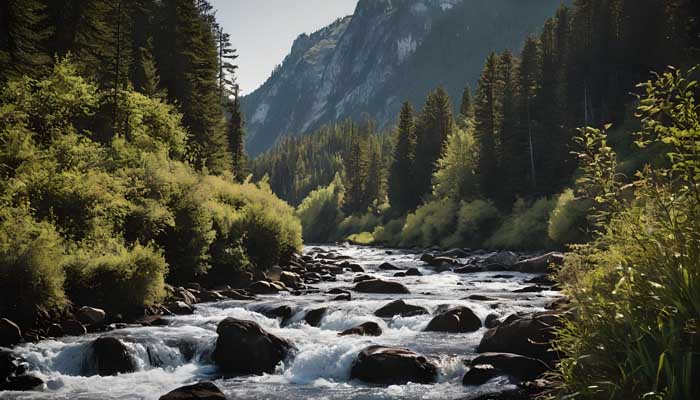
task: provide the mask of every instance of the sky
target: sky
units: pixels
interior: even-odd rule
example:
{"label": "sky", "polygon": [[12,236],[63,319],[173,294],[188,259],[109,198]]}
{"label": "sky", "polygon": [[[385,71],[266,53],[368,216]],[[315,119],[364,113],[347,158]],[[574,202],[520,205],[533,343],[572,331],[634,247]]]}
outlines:
{"label": "sky", "polygon": [[300,33],[311,33],[329,24],[338,18],[352,14],[358,0],[209,0],[217,10],[217,20],[232,37],[232,42],[240,57],[236,60],[239,67],[237,78],[243,94],[250,93],[264,83],[276,65],[281,63],[290,50],[293,42]]}

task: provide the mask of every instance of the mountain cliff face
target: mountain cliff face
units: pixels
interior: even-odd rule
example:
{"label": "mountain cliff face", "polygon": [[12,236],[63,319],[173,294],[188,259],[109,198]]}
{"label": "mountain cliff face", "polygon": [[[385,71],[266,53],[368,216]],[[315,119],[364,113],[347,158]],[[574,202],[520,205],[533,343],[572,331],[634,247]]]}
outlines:
{"label": "mountain cliff face", "polygon": [[307,133],[325,124],[348,118],[359,119],[369,116],[382,128],[393,125],[403,100],[409,100],[419,108],[428,91],[442,84],[457,103],[465,83],[475,86],[485,58],[490,51],[500,51],[508,48],[517,51],[527,33],[535,33],[546,17],[552,16],[562,0],[360,0],[353,15],[339,19],[332,24],[310,35],[303,34],[295,40],[291,52],[260,88],[242,99],[243,111],[247,117],[248,151],[252,156],[269,149],[281,136]]}

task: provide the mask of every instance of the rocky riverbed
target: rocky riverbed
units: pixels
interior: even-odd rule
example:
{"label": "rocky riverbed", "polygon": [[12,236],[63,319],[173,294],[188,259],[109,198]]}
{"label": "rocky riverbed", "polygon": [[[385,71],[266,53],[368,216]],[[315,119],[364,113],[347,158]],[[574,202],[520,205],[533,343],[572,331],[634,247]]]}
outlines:
{"label": "rocky riverbed", "polygon": [[[0,353],[0,375],[6,388],[30,390],[0,392],[1,399],[130,399],[189,398],[274,399],[312,398],[332,399],[475,399],[495,393],[513,392],[524,386],[538,387],[540,383],[522,385],[535,380],[556,361],[557,355],[550,350],[551,328],[559,323],[560,311],[547,310],[562,297],[544,273],[549,263],[561,262],[561,255],[551,254],[537,258],[507,252],[493,253],[456,250],[441,254],[349,246],[309,247],[288,265],[270,272],[266,281],[255,282],[243,290],[200,291],[176,288],[170,307],[177,315],[159,316],[141,324],[113,325],[110,330],[21,344]],[[211,382],[185,388],[186,397],[164,396],[167,392],[202,381]]]}

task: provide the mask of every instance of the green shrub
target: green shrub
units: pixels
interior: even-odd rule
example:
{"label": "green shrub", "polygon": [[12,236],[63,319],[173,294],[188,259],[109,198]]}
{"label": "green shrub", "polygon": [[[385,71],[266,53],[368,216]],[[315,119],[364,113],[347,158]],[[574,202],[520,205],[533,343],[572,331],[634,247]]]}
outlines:
{"label": "green shrub", "polygon": [[405,224],[405,219],[401,218],[389,221],[386,225],[381,226],[377,226],[372,233],[375,243],[391,246],[399,246],[401,239],[401,233]]}
{"label": "green shrub", "polygon": [[311,192],[302,202],[296,210],[296,214],[300,218],[303,231],[303,237],[307,243],[320,243],[329,241],[344,216],[342,209],[344,194],[344,188],[340,178],[337,174],[334,181],[326,187],[319,188]]}
{"label": "green shrub", "polygon": [[52,225],[46,222],[36,222],[25,209],[5,208],[0,213],[0,315],[13,319],[24,325],[33,323],[37,308],[48,310],[61,309],[68,304],[63,290],[64,274],[62,263],[64,258],[63,241]]}
{"label": "green shrub", "polygon": [[549,216],[555,205],[555,201],[549,199],[543,198],[536,201],[530,206],[522,199],[518,199],[514,205],[513,210],[511,215],[505,218],[503,223],[489,239],[484,243],[488,248],[520,250],[540,250],[548,247],[548,222]]}
{"label": "green shrub", "polygon": [[437,168],[433,178],[435,188],[434,192],[437,197],[449,197],[457,199],[469,199],[473,198],[478,194],[479,182],[477,173],[478,159],[478,146],[475,139],[473,129],[471,127],[466,130],[457,130],[449,136],[441,157],[438,161]]}
{"label": "green shrub", "polygon": [[75,304],[99,307],[111,312],[132,312],[141,308],[156,304],[165,297],[164,278],[169,268],[161,252],[150,246],[137,245],[130,249],[115,243],[98,246],[99,250],[79,251],[72,255],[66,265],[68,279],[66,287],[69,296]]}
{"label": "green shrub", "polygon": [[588,216],[592,213],[594,203],[592,200],[584,198],[575,198],[573,190],[567,189],[558,197],[556,205],[550,216],[548,230],[548,236],[554,243],[560,246],[583,243],[590,239],[588,232]]}
{"label": "green shrub", "polygon": [[375,240],[371,232],[362,232],[360,233],[351,235],[347,237],[348,242],[359,245],[365,245],[365,246],[374,244]]}
{"label": "green shrub", "polygon": [[433,200],[419,207],[415,212],[408,215],[405,224],[401,233],[401,245],[406,246],[417,245],[427,247],[439,243],[453,233],[457,222],[457,212],[459,204],[449,198]]}
{"label": "green shrub", "polygon": [[333,234],[332,239],[334,241],[338,241],[345,240],[348,236],[365,232],[372,232],[376,227],[380,225],[382,221],[382,217],[371,212],[360,215],[352,215],[342,220]]}
{"label": "green shrub", "polygon": [[492,202],[483,200],[476,200],[472,202],[462,202],[459,207],[457,219],[457,226],[455,232],[450,236],[444,239],[442,243],[444,247],[459,247],[463,246],[474,247],[481,247],[490,236],[498,227],[501,221],[501,214]]}

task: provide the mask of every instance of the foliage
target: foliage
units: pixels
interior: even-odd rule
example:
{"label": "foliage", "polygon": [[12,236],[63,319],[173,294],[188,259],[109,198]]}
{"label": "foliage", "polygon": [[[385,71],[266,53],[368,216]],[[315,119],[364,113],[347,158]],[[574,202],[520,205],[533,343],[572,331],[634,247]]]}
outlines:
{"label": "foliage", "polygon": [[327,187],[320,187],[316,190],[310,193],[303,201],[297,209],[296,213],[300,219],[303,231],[303,237],[307,243],[322,242],[329,240],[338,225],[344,218],[342,207],[345,190],[339,175],[336,175],[335,179]]}
{"label": "foliage", "polygon": [[447,237],[453,231],[456,224],[456,218],[458,207],[458,203],[450,199],[436,199],[421,206],[415,212],[408,215],[405,224],[401,233],[401,244],[404,246],[417,245],[425,247],[429,247],[435,243],[440,243],[441,239]]}
{"label": "foliage", "polygon": [[460,129],[456,130],[449,136],[441,158],[437,161],[437,169],[433,177],[434,187],[434,194],[439,197],[449,197],[455,199],[463,199],[467,200],[476,198],[479,192],[479,185],[477,173],[478,155],[478,151],[474,137],[473,130],[468,128],[466,131]]}
{"label": "foliage", "polygon": [[467,246],[475,248],[484,246],[485,242],[496,229],[500,226],[502,215],[492,202],[478,199],[471,202],[461,202],[457,215],[457,225],[453,234],[444,239],[442,243],[446,247]]}
{"label": "foliage", "polygon": [[3,208],[0,212],[0,314],[21,323],[34,323],[33,318],[38,308],[49,310],[60,310],[68,304],[63,289],[65,275],[62,264],[64,257],[63,240],[49,222],[38,222],[33,219],[25,206],[21,208]]}
{"label": "foliage", "polygon": [[[698,182],[700,119],[697,102],[699,96],[695,70],[687,73],[671,70],[640,86],[644,91],[638,110],[644,129],[637,137],[637,145],[643,148],[660,144],[668,146],[669,167],[648,165],[633,178],[634,198],[628,197],[629,186],[611,183],[614,164],[608,163],[605,171],[589,170],[584,181],[603,217],[598,219],[598,234],[593,242],[577,247],[558,277],[577,308],[577,318],[572,320],[561,330],[558,346],[567,356],[558,368],[564,391],[582,398],[629,399],[634,398],[687,399],[700,397],[696,378],[700,372],[700,347],[697,339],[700,317],[700,269],[699,239],[700,201]],[[616,154],[601,145],[605,134],[596,132],[595,140],[583,140],[583,154],[613,159]]]}
{"label": "foliage", "polygon": [[588,232],[588,218],[592,211],[594,202],[589,199],[575,197],[573,190],[567,189],[558,197],[556,205],[550,216],[548,226],[548,237],[556,244],[562,246],[570,244],[584,243],[590,239]]}
{"label": "foliage", "polygon": [[547,238],[547,224],[549,216],[555,205],[555,201],[546,198],[542,198],[530,204],[520,198],[514,204],[512,213],[496,231],[485,243],[487,247],[493,248],[523,250],[532,249],[542,249],[548,247]]}

